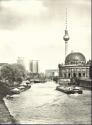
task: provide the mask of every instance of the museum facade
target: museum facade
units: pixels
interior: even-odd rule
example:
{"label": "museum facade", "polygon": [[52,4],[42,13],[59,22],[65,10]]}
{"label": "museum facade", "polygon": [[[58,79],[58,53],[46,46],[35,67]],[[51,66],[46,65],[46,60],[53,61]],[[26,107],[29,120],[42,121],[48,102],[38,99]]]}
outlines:
{"label": "museum facade", "polygon": [[82,53],[78,52],[73,52],[69,54],[68,54],[65,59],[65,64],[60,64],[58,65],[59,69],[59,77],[62,78],[66,79],[74,77],[82,78],[85,79],[90,78],[90,69],[91,61],[90,59],[87,63],[86,61],[86,58],[85,57]]}

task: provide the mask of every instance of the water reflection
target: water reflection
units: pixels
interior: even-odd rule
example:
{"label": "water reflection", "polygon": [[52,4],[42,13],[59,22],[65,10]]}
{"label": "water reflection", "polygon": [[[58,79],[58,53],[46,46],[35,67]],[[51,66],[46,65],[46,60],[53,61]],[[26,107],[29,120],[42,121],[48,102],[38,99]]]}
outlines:
{"label": "water reflection", "polygon": [[54,124],[52,123],[61,124],[77,124],[75,123],[80,124],[86,123],[86,124],[90,123],[91,119],[91,92],[86,90],[83,91],[83,94],[72,95],[68,95],[63,93],[56,90],[55,89],[57,85],[53,82],[49,82],[45,84],[33,84],[31,88],[28,90],[16,96],[11,100],[5,100],[6,103],[12,115],[21,123],[25,123],[36,124],[36,123],[40,124],[45,123]]}

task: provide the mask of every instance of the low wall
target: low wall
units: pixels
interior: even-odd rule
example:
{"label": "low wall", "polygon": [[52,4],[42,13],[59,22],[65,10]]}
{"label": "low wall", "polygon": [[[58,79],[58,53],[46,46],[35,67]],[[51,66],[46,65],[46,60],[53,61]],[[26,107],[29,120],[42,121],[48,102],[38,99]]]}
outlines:
{"label": "low wall", "polygon": [[92,79],[80,79],[79,82],[79,86],[84,87],[84,88],[92,90]]}
{"label": "low wall", "polygon": [[12,124],[16,123],[16,121],[12,115],[10,113],[6,105],[5,104],[4,100],[2,99],[0,99],[0,124]]}

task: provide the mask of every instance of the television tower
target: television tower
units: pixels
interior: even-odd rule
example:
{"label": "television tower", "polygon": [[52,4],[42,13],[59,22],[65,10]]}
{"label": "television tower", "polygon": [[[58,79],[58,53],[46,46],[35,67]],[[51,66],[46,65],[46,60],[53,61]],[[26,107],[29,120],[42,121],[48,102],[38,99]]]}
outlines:
{"label": "television tower", "polygon": [[65,58],[67,56],[68,52],[68,40],[70,39],[69,36],[67,28],[67,7],[66,9],[66,22],[65,35],[64,34],[63,39],[65,42]]}

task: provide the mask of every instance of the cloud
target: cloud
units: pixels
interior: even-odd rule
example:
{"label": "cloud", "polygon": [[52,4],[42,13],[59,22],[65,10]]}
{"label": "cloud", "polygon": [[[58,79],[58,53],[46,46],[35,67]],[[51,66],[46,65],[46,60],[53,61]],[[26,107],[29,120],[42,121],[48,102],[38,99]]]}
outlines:
{"label": "cloud", "polygon": [[3,29],[12,29],[18,26],[19,26],[22,21],[21,17],[18,16],[10,11],[11,10],[5,9],[7,10],[2,10],[0,13],[0,18],[1,16],[0,21],[0,28]]}
{"label": "cloud", "polygon": [[11,29],[15,28],[19,26],[27,21],[36,21],[38,19],[39,21],[40,16],[43,15],[44,15],[44,14],[46,10],[46,9],[42,4],[42,2],[35,0],[11,0],[5,1],[7,0],[2,0],[0,6],[0,28]]}
{"label": "cloud", "polygon": [[[90,18],[86,18],[89,16],[88,13],[90,14],[89,10],[90,0],[76,0],[78,1],[72,0],[1,0],[0,5],[0,28],[7,29],[14,29],[20,27],[20,26],[28,23],[32,24],[30,23],[50,23],[50,21],[54,21],[60,19],[58,20],[64,21],[65,17],[65,9],[67,6],[68,10],[68,17],[70,18],[70,22],[72,21],[71,17],[75,16],[74,18],[76,19],[77,18],[75,17],[80,18],[81,15],[83,20],[88,19]],[[80,12],[81,10],[81,14]]]}
{"label": "cloud", "polygon": [[10,8],[12,10],[17,12],[21,14],[23,13],[24,15],[28,15],[26,14],[36,16],[41,15],[39,14],[43,11],[45,11],[45,9],[42,4],[42,2],[35,0],[12,0],[10,1],[7,2],[7,1],[4,2],[3,7],[6,8]]}

